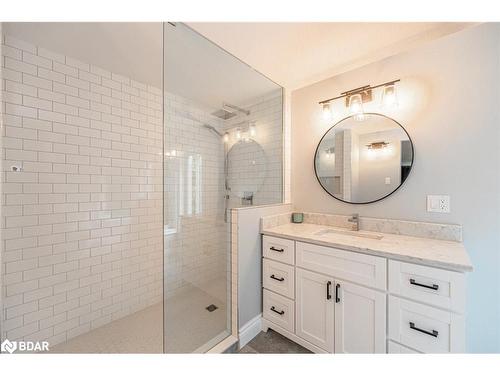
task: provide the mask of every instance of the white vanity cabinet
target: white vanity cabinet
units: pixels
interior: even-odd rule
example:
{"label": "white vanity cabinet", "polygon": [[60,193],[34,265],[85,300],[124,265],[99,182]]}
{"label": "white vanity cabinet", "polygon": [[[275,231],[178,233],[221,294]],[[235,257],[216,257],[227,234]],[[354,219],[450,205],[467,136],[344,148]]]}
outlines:
{"label": "white vanity cabinet", "polygon": [[465,292],[465,277],[463,273],[397,261],[392,259],[277,237],[263,235],[263,329],[271,328],[315,352],[322,353],[430,353],[463,352],[465,348],[464,328]]}
{"label": "white vanity cabinet", "polygon": [[339,281],[335,284],[338,291],[338,297],[335,307],[335,353],[386,353],[386,297],[385,293],[344,281]]}
{"label": "white vanity cabinet", "polygon": [[334,312],[335,306],[331,288],[333,288],[334,280],[327,276],[317,273],[297,268],[296,273],[296,297],[295,301],[296,311],[296,335],[328,352],[334,352],[334,333],[335,327]]}

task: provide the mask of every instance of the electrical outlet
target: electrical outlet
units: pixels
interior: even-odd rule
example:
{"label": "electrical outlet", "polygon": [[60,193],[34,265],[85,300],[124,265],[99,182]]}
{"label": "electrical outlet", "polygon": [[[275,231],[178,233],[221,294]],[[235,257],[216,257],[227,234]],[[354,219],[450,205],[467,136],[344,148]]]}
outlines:
{"label": "electrical outlet", "polygon": [[450,196],[446,195],[428,195],[427,198],[427,211],[430,212],[449,213],[450,211]]}

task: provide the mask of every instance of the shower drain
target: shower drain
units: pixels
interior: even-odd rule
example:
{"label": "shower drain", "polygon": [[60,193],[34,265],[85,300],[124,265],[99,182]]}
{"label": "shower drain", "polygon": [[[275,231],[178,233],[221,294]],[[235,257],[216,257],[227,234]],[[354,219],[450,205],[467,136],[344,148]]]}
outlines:
{"label": "shower drain", "polygon": [[207,309],[205,310],[209,310],[207,311],[212,312],[216,310],[217,309],[219,308],[216,305],[212,304],[211,304],[205,308]]}

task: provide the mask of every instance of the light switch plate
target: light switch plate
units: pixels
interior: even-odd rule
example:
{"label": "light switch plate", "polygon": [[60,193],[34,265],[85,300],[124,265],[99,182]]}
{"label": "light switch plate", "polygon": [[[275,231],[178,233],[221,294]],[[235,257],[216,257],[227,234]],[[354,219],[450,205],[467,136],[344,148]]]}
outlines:
{"label": "light switch plate", "polygon": [[446,195],[428,195],[427,198],[427,212],[449,213],[450,211],[450,196]]}

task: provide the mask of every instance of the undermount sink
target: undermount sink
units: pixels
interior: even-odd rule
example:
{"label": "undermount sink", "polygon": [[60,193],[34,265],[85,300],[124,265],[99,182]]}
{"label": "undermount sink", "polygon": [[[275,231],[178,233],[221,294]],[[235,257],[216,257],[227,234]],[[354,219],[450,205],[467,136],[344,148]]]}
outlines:
{"label": "undermount sink", "polygon": [[374,239],[379,240],[383,238],[383,236],[378,234],[366,233],[361,233],[356,231],[337,229],[324,229],[314,233],[314,235],[321,236],[329,234],[337,234],[353,236],[358,237]]}

